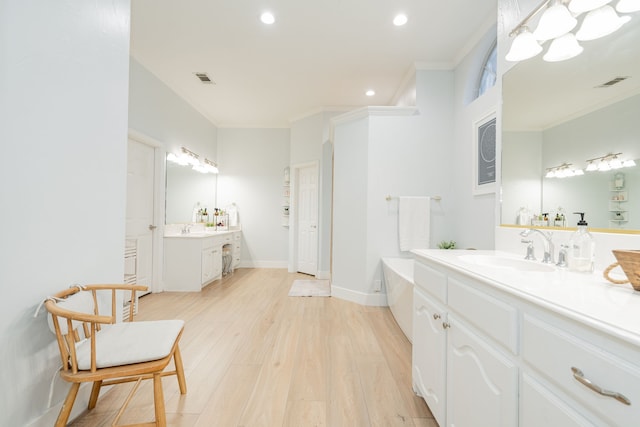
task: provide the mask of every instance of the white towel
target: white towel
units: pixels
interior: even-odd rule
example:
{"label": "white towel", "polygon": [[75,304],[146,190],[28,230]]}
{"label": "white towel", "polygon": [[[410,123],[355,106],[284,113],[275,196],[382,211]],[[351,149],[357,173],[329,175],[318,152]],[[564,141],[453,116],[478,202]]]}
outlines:
{"label": "white towel", "polygon": [[408,251],[414,249],[425,249],[429,248],[430,221],[430,197],[399,197],[399,204],[398,222],[399,230],[399,245],[401,251]]}

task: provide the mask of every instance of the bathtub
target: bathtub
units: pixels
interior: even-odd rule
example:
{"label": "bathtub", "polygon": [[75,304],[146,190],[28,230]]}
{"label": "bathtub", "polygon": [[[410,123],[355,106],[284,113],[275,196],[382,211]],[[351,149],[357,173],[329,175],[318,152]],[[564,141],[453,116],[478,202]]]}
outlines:
{"label": "bathtub", "polygon": [[407,338],[412,342],[413,285],[413,272],[414,260],[406,258],[382,258],[382,265],[383,273],[386,289],[388,304],[393,315],[397,323]]}

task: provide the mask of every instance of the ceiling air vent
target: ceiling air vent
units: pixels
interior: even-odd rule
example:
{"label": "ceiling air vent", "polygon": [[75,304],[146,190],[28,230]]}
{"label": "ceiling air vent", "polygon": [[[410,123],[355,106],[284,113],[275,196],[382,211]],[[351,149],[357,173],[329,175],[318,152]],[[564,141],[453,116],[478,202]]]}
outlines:
{"label": "ceiling air vent", "polygon": [[204,84],[215,84],[206,73],[200,72],[194,72],[195,76]]}
{"label": "ceiling air vent", "polygon": [[598,86],[595,87],[599,88],[605,88],[610,87],[616,84],[629,78],[629,76],[624,76],[620,77],[617,77]]}

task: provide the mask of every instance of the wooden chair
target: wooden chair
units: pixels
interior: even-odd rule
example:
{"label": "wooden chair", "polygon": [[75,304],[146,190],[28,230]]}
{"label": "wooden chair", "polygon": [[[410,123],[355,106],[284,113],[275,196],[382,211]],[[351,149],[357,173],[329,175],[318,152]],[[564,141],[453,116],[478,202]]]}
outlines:
{"label": "wooden chair", "polygon": [[[44,304],[50,315],[48,324],[56,336],[62,361],[61,377],[72,384],[56,422],[55,427],[62,427],[66,425],[81,383],[93,382],[88,409],[95,408],[101,387],[128,382],[136,382],[113,422],[115,427],[142,380],[153,379],[155,421],[129,426],[167,426],[161,377],[176,374],[181,394],[186,394],[186,385],[181,356],[178,344],[184,327],[183,320],[133,321],[135,292],[148,289],[143,285],[111,285],[94,285],[76,286],[62,291],[47,299]],[[116,323],[116,292],[120,291],[131,291],[131,302],[128,321]],[[111,292],[111,315],[100,315],[98,308],[98,292]],[[172,358],[176,370],[164,372]]]}

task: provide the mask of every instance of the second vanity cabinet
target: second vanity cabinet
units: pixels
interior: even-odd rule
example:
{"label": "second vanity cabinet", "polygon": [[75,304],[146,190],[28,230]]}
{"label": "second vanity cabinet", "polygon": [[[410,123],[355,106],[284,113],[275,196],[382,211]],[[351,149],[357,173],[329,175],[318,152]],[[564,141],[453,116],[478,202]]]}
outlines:
{"label": "second vanity cabinet", "polygon": [[[242,234],[238,231],[231,231],[212,235],[188,235],[164,236],[164,271],[165,291],[199,291],[205,286],[213,281],[221,278],[223,270],[222,253],[224,245],[234,246],[234,237]],[[235,247],[233,251],[235,257]]]}
{"label": "second vanity cabinet", "polygon": [[[425,399],[440,427],[507,426],[535,427],[596,426],[637,426],[640,419],[640,336],[633,331],[616,329],[609,324],[626,318],[633,325],[640,321],[640,295],[618,289],[608,293],[598,285],[561,289],[553,288],[573,280],[570,275],[557,276],[534,273],[524,280],[527,293],[511,288],[485,272],[475,274],[474,269],[425,257],[417,257],[414,271],[413,380],[414,390]],[[575,293],[576,303],[572,306],[557,305],[553,300],[557,293]],[[595,311],[611,317],[610,322],[602,323],[587,307],[584,312],[572,310],[587,306],[593,297]],[[541,292],[531,285],[537,281]]]}

